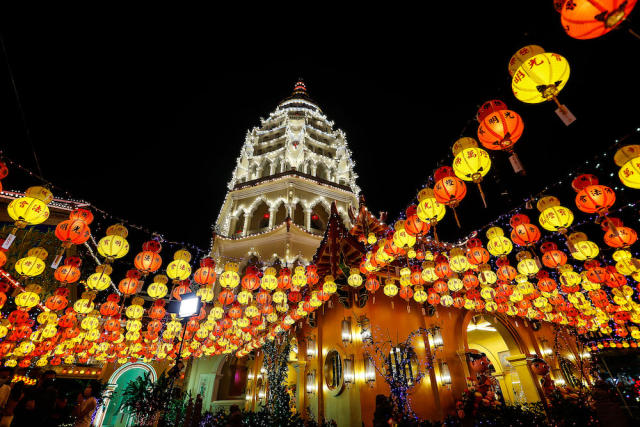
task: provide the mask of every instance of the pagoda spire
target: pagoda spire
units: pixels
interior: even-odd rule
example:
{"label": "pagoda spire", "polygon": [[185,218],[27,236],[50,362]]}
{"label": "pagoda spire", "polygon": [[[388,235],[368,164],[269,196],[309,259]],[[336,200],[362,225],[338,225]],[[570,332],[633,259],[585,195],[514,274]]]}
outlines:
{"label": "pagoda spire", "polygon": [[300,76],[294,86],[294,89],[292,95],[296,95],[301,94],[307,95],[307,91],[306,86],[303,79]]}

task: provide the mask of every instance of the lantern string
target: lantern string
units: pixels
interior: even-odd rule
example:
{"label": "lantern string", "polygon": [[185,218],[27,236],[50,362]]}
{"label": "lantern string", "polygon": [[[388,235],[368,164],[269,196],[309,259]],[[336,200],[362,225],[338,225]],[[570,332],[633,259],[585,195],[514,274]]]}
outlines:
{"label": "lantern string", "polygon": [[[162,243],[169,245],[186,247],[197,252],[198,257],[204,256],[207,252],[196,245],[189,242],[168,240],[164,238],[164,234],[150,229],[144,226],[138,225],[130,221],[112,214],[105,210],[100,208],[90,201],[75,199],[70,191],[43,178],[41,174],[35,173],[28,168],[8,157],[0,149],[0,156],[7,164],[20,170],[28,175],[37,179],[45,186],[62,194],[70,199],[64,201],[74,206],[78,206],[89,207],[96,212],[102,215],[103,219],[115,221],[123,224],[131,228],[157,238]],[[94,244],[97,244],[94,239]],[[24,193],[15,191],[17,193]]]}

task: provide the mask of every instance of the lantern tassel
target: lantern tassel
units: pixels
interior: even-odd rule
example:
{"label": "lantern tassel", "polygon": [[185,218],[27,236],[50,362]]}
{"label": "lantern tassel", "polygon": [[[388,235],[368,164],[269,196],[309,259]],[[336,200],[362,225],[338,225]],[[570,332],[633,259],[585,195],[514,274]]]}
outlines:
{"label": "lantern tassel", "polygon": [[439,243],[439,241],[437,233],[436,225],[434,223],[433,228],[434,239],[436,243]]}
{"label": "lantern tassel", "polygon": [[487,209],[487,205],[484,192],[483,191],[480,182],[478,182],[476,183],[481,196],[482,201],[485,209],[486,207]]}
{"label": "lantern tassel", "polygon": [[457,213],[456,209],[453,206],[452,208],[452,212],[453,210],[455,221],[456,219],[456,223],[459,229],[461,226]]}

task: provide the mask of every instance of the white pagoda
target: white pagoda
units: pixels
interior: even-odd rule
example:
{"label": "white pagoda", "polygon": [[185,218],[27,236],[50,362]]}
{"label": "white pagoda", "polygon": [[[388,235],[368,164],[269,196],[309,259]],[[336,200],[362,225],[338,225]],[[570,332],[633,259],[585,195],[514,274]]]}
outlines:
{"label": "white pagoda", "polygon": [[216,222],[211,255],[222,265],[229,260],[244,259],[253,254],[266,263],[279,259],[284,265],[298,261],[308,264],[319,245],[329,217],[330,207],[333,201],[346,225],[350,225],[349,209],[357,209],[359,188],[356,184],[356,175],[344,132],[335,128],[319,107],[308,95],[304,82],[300,79],[295,85],[293,93],[279,104],[267,119],[261,119],[261,125],[248,131],[228,187],[228,191]]}

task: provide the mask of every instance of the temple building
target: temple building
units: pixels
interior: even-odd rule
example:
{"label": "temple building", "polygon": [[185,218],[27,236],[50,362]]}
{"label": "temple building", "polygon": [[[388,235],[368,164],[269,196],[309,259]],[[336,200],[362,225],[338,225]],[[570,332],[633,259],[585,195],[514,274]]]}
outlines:
{"label": "temple building", "polygon": [[[359,187],[345,133],[337,129],[308,94],[304,82],[297,81],[293,93],[279,104],[271,114],[247,134],[228,185],[228,191],[215,224],[210,253],[221,272],[225,263],[236,262],[241,277],[249,264],[292,269],[314,263],[321,278],[332,275],[338,288],[324,305],[291,327],[287,380],[291,409],[307,417],[336,421],[338,426],[372,426],[377,394],[390,395],[389,376],[397,368],[408,386],[412,410],[422,419],[440,420],[455,410],[456,401],[469,386],[467,378],[486,374],[505,403],[538,402],[544,394],[540,379],[532,367],[532,359],[542,358],[550,365],[552,380],[576,385],[588,377],[578,372],[581,353],[573,336],[550,323],[527,320],[496,312],[490,313],[416,301],[410,296],[387,296],[381,291],[387,281],[399,281],[402,268],[393,264],[375,274],[380,283],[378,292],[368,286],[349,286],[350,266],[359,265],[369,250],[366,237],[372,233],[381,236],[392,230],[383,217],[375,217],[367,208]],[[260,349],[241,359],[232,353],[189,360],[183,376],[183,388],[202,397],[202,411],[214,411],[235,405],[255,411],[267,404],[267,367],[263,365],[264,351]],[[132,363],[104,373],[112,388],[132,375],[131,369],[158,375],[167,366]],[[445,243],[432,242],[421,251],[434,254],[452,248]],[[114,404],[103,425],[123,425]],[[484,353],[491,370],[481,371],[471,355]],[[392,364],[400,354],[409,360],[409,364]]]}

